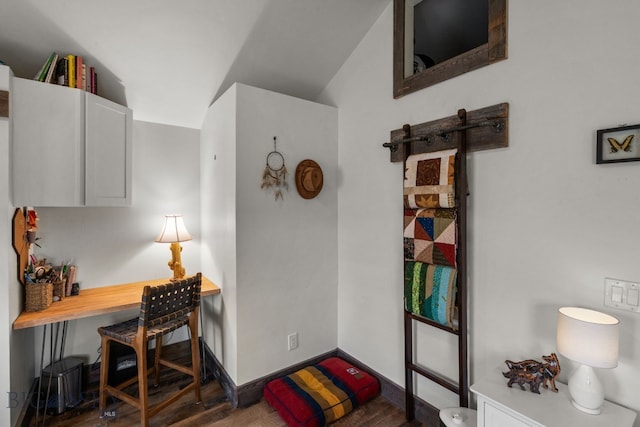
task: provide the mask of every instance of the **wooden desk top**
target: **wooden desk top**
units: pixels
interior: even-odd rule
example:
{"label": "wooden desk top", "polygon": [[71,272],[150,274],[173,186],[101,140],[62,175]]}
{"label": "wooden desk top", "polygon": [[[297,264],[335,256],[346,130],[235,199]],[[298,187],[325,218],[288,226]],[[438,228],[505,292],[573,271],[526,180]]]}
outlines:
{"label": "wooden desk top", "polygon": [[[159,279],[87,289],[81,289],[79,295],[67,297],[61,301],[53,302],[51,306],[44,310],[35,312],[27,312],[23,311],[13,323],[14,330],[87,317],[135,308],[139,309],[143,290],[146,285],[155,286],[169,282],[168,278]],[[220,294],[220,288],[208,279],[202,276],[201,296]]]}

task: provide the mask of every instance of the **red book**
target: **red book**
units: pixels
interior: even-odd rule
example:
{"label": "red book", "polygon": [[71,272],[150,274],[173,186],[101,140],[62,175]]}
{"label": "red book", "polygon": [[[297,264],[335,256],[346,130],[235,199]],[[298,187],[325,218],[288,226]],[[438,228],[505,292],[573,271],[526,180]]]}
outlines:
{"label": "red book", "polygon": [[84,89],[82,82],[82,70],[83,58],[80,56],[76,56],[76,86],[74,87]]}

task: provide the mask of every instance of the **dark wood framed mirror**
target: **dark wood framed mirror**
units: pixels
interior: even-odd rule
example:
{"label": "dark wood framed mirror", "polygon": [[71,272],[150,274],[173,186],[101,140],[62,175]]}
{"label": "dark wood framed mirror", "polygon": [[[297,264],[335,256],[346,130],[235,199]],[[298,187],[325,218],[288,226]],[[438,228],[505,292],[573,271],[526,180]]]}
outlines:
{"label": "dark wood framed mirror", "polygon": [[507,0],[394,0],[393,90],[395,99],[421,89],[507,58]]}

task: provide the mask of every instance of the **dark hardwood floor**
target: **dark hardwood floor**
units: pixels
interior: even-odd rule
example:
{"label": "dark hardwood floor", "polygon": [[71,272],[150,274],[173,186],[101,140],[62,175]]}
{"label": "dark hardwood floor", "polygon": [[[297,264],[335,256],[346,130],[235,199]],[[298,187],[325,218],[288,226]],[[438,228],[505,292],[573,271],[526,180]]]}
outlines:
{"label": "dark hardwood floor", "polygon": [[[178,427],[204,426],[211,427],[282,427],[287,426],[275,411],[263,400],[246,408],[234,409],[227,400],[221,387],[215,380],[211,379],[201,386],[202,402],[197,405],[194,401],[194,393],[189,393],[151,418],[150,426],[155,427],[167,426]],[[90,379],[83,392],[83,402],[76,407],[58,415],[38,415],[37,422],[34,414],[28,426],[51,426],[66,427],[70,426],[99,427],[108,426],[119,427],[139,425],[139,411],[132,406],[112,399],[109,409],[114,411],[115,419],[100,419],[98,407],[98,386],[95,371],[90,373]],[[367,404],[358,408],[342,419],[331,425],[337,427],[370,426],[388,427],[417,426],[421,424],[406,424],[404,417],[404,412],[379,395]],[[158,401],[188,383],[189,379],[186,375],[166,369],[161,374],[159,387],[148,390],[151,404]],[[176,360],[189,359],[189,351],[179,343],[168,347],[167,355],[173,353]]]}

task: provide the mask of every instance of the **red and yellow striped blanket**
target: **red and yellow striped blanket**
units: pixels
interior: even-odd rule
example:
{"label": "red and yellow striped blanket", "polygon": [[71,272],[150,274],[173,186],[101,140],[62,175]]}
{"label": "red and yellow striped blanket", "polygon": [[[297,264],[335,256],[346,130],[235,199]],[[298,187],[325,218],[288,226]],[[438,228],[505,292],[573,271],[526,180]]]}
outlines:
{"label": "red and yellow striped blanket", "polygon": [[302,369],[292,374],[273,380],[266,384],[263,394],[268,403],[278,412],[281,417],[289,426],[304,427],[316,427],[323,426],[341,418],[358,406],[375,397],[380,392],[379,384],[376,378],[341,359],[336,357],[332,357],[314,365]]}

